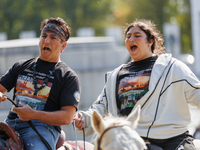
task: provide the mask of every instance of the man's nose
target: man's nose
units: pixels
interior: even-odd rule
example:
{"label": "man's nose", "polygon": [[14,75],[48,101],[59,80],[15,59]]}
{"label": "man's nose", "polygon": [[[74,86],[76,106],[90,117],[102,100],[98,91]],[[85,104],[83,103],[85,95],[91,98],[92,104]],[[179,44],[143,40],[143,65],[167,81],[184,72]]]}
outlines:
{"label": "man's nose", "polygon": [[45,42],[48,43],[50,42],[50,37],[48,35],[45,39]]}

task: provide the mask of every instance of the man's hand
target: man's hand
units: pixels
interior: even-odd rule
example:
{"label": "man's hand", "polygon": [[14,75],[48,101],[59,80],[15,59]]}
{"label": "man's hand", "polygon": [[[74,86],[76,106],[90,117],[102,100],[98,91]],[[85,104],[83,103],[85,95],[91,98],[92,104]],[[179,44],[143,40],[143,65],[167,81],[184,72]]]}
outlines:
{"label": "man's hand", "polygon": [[72,119],[75,120],[75,125],[78,129],[82,130],[83,129],[83,125],[84,119],[82,118],[80,113],[76,113],[75,117]]}
{"label": "man's hand", "polygon": [[3,93],[0,92],[0,102],[4,101],[8,98],[4,96],[3,97]]}
{"label": "man's hand", "polygon": [[34,119],[33,117],[34,113],[34,110],[28,105],[22,105],[20,102],[19,105],[21,107],[17,107],[13,108],[13,112],[14,110],[18,116],[20,120],[24,121],[28,121]]}

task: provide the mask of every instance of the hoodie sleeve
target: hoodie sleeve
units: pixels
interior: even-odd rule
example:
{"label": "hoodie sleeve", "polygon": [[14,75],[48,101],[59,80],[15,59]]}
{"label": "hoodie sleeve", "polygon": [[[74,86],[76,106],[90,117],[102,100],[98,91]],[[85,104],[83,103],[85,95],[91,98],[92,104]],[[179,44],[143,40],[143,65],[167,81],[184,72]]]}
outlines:
{"label": "hoodie sleeve", "polygon": [[180,80],[183,81],[184,84],[183,85],[184,92],[187,103],[189,103],[191,105],[196,106],[199,110],[200,108],[200,82],[198,78],[196,76],[190,69],[188,66],[180,61],[177,61],[177,63],[175,63],[176,67],[176,73],[174,74],[179,74],[179,76],[181,76]]}
{"label": "hoodie sleeve", "polygon": [[[99,112],[102,116],[105,116],[107,113],[107,100],[105,94],[105,87],[104,87],[101,93],[98,97],[97,99],[87,111],[79,111],[80,114],[81,112],[83,119],[84,117],[84,126],[85,136],[89,136],[93,134],[94,132],[92,125],[92,115],[95,110]],[[83,135],[83,134],[82,130],[80,130],[77,128],[76,128],[78,133],[81,135]]]}

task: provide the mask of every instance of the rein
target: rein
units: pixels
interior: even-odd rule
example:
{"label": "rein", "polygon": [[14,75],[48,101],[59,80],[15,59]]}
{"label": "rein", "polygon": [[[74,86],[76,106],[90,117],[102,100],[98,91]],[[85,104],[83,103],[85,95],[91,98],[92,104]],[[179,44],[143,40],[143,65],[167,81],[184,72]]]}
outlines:
{"label": "rein", "polygon": [[[41,139],[43,143],[44,143],[48,150],[52,150],[51,146],[49,144],[45,139],[37,130],[33,124],[31,120],[27,121],[27,122],[30,126],[38,135]],[[16,107],[20,107],[13,101],[15,100],[13,100],[7,96],[5,95],[2,96],[6,96],[9,101]]]}
{"label": "rein", "polygon": [[98,139],[97,144],[98,144],[97,147],[98,145],[98,150],[103,150],[100,148],[101,142],[101,141],[104,135],[107,131],[111,129],[120,127],[127,126],[131,128],[131,126],[126,124],[124,125],[115,125],[111,126],[104,130],[104,131]]}

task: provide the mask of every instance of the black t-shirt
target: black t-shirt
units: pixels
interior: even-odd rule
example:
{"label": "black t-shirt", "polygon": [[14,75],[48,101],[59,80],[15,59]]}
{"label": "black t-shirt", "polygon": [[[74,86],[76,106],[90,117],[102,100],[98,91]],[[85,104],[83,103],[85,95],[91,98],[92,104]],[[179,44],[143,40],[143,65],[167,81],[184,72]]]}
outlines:
{"label": "black t-shirt", "polygon": [[149,85],[149,81],[151,73],[151,71],[155,62],[158,57],[159,56],[153,56],[146,59],[140,61],[134,62],[133,61],[128,63],[122,67],[118,74],[117,81],[116,95],[117,99],[116,98],[117,104],[117,106],[120,111],[120,115],[123,116],[128,116],[137,102],[142,97],[147,93]]}
{"label": "black t-shirt", "polygon": [[[9,69],[7,73],[0,78],[0,82],[9,92],[14,86],[15,101],[19,102],[19,101],[23,104],[27,104],[34,109],[48,111],[55,111],[59,110],[64,106],[74,106],[77,110],[80,97],[80,89],[79,80],[75,72],[70,68],[62,61],[58,63],[47,62],[40,59],[33,58],[31,59],[17,62]],[[13,119],[18,116],[11,110],[8,116],[9,119]],[[35,93],[35,86],[38,87],[43,86],[41,85],[45,84],[44,88]],[[33,66],[36,64],[35,70]],[[34,79],[36,83],[34,87]]]}

